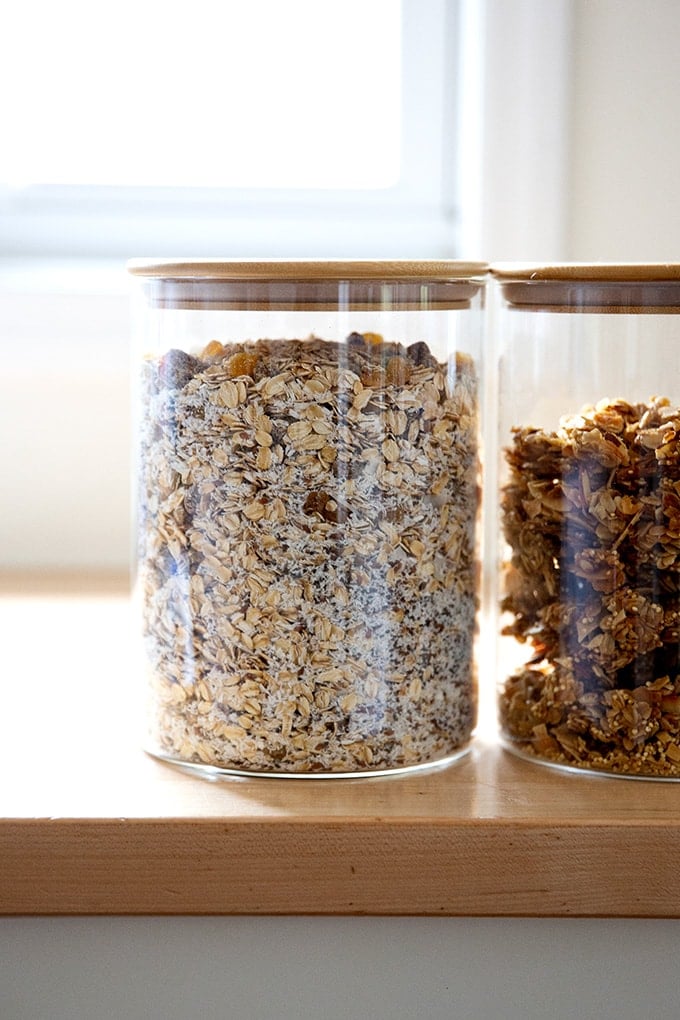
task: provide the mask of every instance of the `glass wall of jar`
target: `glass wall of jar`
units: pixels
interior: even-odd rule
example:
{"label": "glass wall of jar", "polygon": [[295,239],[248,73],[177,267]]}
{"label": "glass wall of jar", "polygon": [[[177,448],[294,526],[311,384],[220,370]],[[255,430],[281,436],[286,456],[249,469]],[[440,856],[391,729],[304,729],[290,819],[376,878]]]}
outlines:
{"label": "glass wall of jar", "polygon": [[451,760],[468,748],[476,713],[475,641],[478,600],[479,392],[484,266],[451,262],[136,262],[129,267],[139,282],[140,375],[137,472],[137,585],[150,704],[148,750],[159,757],[213,774],[329,776],[383,773]]}
{"label": "glass wall of jar", "polygon": [[680,316],[680,265],[592,265],[493,266],[499,363],[498,396],[500,519],[499,707],[503,740],[509,748],[533,760],[569,768],[645,778],[680,778]]}

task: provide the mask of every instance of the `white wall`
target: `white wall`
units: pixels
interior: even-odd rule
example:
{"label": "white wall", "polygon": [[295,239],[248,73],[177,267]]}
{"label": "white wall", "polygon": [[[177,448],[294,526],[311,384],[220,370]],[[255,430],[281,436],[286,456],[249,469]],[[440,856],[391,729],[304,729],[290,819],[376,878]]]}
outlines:
{"label": "white wall", "polygon": [[0,511],[0,568],[88,568],[127,569],[130,555],[130,341],[129,301],[124,273],[108,267],[105,272],[70,270],[56,273],[18,267],[0,272]]}
{"label": "white wall", "polygon": [[573,53],[571,79],[571,128],[569,168],[567,258],[583,260],[680,261],[680,199],[678,189],[678,169],[680,165],[680,60],[677,53],[680,40],[680,2],[671,0],[573,0]]}
{"label": "white wall", "polygon": [[0,1016],[5,1020],[468,1020],[630,1020],[678,1017],[677,984],[674,961],[679,926],[673,921],[386,918],[81,918],[0,920]]}
{"label": "white wall", "polygon": [[464,64],[466,87],[475,115],[465,108],[472,130],[464,140],[462,214],[463,247],[483,260],[553,260],[565,257],[566,226],[569,210],[564,202],[568,187],[573,19],[573,0],[465,0],[463,8],[475,28],[479,52],[476,64],[469,56]]}

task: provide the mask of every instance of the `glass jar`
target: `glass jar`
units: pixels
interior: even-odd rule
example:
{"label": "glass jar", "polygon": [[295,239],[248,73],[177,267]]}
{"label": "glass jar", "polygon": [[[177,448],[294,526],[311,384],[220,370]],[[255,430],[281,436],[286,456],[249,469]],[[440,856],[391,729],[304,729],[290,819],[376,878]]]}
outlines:
{"label": "glass jar", "polygon": [[680,778],[680,322],[680,265],[577,265],[493,266],[497,301],[496,334],[499,350],[498,408],[501,559],[500,720],[505,746],[531,759],[563,767],[645,778]]}
{"label": "glass jar", "polygon": [[137,580],[150,699],[148,750],[156,756],[213,774],[300,776],[372,775],[453,760],[467,748],[476,717],[474,645],[478,599],[479,378],[484,266],[451,262],[206,262],[132,262],[129,267],[142,289],[138,321],[141,357],[137,522]]}

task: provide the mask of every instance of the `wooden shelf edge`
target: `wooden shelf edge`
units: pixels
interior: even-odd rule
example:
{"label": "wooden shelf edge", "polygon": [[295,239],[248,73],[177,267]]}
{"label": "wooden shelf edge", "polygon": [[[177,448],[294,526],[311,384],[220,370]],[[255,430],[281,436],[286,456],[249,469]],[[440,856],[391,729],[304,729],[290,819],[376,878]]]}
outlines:
{"label": "wooden shelf edge", "polygon": [[[312,914],[337,915],[680,917],[680,880],[675,865],[680,847],[680,815],[674,784],[637,783],[540,769],[479,740],[470,755],[448,768],[384,779],[318,784],[264,780],[210,783],[142,755],[136,731],[138,683],[124,580],[112,591],[110,577],[59,574],[11,579],[5,571],[4,621],[13,639],[3,645],[7,706],[19,706],[16,693],[27,690],[37,706],[31,738],[40,755],[26,755],[26,731],[19,725],[6,725],[2,748],[6,777],[0,831],[0,915],[145,915]],[[32,650],[30,674],[22,649]]]}
{"label": "wooden shelf edge", "polygon": [[132,584],[132,572],[113,568],[86,572],[75,569],[17,569],[0,566],[0,597],[24,598],[49,597],[53,598],[86,597],[117,597],[129,595]]}
{"label": "wooden shelf edge", "polygon": [[680,881],[675,863],[680,849],[680,825],[566,824],[499,824],[494,820],[472,824],[383,821],[358,826],[341,820],[307,822],[218,819],[112,820],[5,820],[0,827],[0,915],[140,914],[171,915],[271,915],[294,914],[357,915],[592,917],[680,917]]}

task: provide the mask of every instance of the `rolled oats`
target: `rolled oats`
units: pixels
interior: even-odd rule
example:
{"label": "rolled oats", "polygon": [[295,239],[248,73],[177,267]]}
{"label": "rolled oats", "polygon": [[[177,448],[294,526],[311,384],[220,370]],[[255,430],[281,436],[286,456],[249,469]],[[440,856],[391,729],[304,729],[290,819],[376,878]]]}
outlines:
{"label": "rolled oats", "polygon": [[170,758],[233,770],[279,773],[330,773],[392,769],[445,758],[467,743],[474,720],[476,696],[472,654],[476,610],[477,386],[472,360],[460,354],[450,366],[439,364],[422,341],[408,348],[353,333],[346,343],[306,340],[266,340],[228,345],[213,340],[198,356],[173,350],[144,364],[139,537],[139,576],[144,611],[145,645],[152,690],[151,739],[154,751]]}

